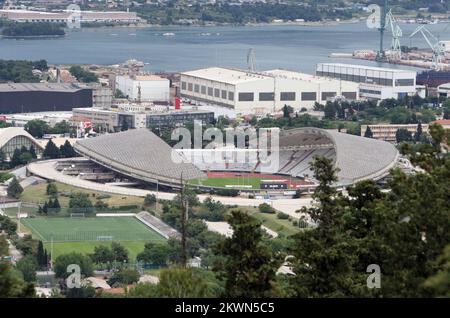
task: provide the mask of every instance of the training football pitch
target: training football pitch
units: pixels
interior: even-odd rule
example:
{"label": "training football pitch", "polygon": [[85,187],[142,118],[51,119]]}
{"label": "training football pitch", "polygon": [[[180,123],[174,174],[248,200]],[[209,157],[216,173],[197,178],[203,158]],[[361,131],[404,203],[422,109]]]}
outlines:
{"label": "training football pitch", "polygon": [[32,231],[35,236],[44,242],[73,242],[96,241],[161,241],[165,240],[162,236],[133,217],[97,217],[75,218],[53,218],[40,217],[36,218],[31,218],[20,220],[24,225]]}

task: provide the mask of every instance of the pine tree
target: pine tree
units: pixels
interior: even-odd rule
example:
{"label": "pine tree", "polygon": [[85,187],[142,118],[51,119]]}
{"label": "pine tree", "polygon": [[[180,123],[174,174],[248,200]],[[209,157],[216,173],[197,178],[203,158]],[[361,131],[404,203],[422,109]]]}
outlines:
{"label": "pine tree", "polygon": [[38,244],[36,257],[38,264],[40,267],[45,265],[46,263],[46,257],[45,252],[42,241],[39,241]]}
{"label": "pine tree", "polygon": [[44,214],[48,214],[48,205],[47,201],[46,201],[43,206],[42,210]]}
{"label": "pine tree", "polygon": [[54,144],[52,140],[49,140],[44,150],[43,155],[44,157],[53,159],[61,157],[60,156],[60,149]]}
{"label": "pine tree", "polygon": [[232,237],[224,240],[216,249],[216,254],[225,257],[225,261],[217,264],[214,270],[218,272],[225,280],[225,297],[240,297],[251,298],[276,296],[273,287],[275,279],[275,273],[280,263],[273,256],[269,248],[262,243],[263,233],[261,227],[261,223],[246,213],[239,210],[233,210],[228,220],[229,223],[233,229],[233,233]]}
{"label": "pine tree", "polygon": [[7,192],[8,196],[15,198],[19,198],[21,193],[23,192],[23,188],[22,187],[15,176],[13,178],[9,185],[8,184]]}
{"label": "pine tree", "polygon": [[61,208],[58,198],[55,198],[53,202],[53,207],[55,212],[58,213],[60,212]]}
{"label": "pine tree", "polygon": [[21,154],[19,149],[15,149],[13,153],[13,156],[11,157],[10,164],[13,168],[21,164],[20,156]]}
{"label": "pine tree", "polygon": [[373,134],[370,127],[368,126],[367,126],[364,136],[364,137],[369,138],[373,138]]}
{"label": "pine tree", "polygon": [[37,156],[36,151],[34,145],[31,145],[29,151],[29,152],[32,156],[33,159],[37,159]]}

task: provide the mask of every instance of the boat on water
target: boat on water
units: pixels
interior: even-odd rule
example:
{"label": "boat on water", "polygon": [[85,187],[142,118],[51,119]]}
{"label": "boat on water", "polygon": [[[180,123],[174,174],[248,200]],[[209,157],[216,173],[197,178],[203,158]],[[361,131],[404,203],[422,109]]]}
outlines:
{"label": "boat on water", "polygon": [[163,36],[174,36],[175,34],[171,32],[166,32],[168,33],[163,33]]}

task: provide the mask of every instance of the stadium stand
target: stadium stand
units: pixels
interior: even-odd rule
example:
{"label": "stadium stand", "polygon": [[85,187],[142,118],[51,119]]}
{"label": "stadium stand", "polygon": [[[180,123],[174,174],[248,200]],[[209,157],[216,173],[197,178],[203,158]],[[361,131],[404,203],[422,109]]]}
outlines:
{"label": "stadium stand", "polygon": [[167,239],[172,238],[178,238],[178,240],[181,236],[179,232],[162,221],[154,216],[147,212],[144,211],[139,213],[136,216],[137,219]]}

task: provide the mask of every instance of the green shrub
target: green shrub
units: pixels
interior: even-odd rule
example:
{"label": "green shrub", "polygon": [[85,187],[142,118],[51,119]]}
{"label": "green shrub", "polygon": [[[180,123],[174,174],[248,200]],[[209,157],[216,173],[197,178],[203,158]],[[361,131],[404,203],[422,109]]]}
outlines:
{"label": "green shrub", "polygon": [[275,212],[274,208],[268,204],[267,203],[263,203],[259,205],[258,208],[261,213],[265,213],[274,214]]}

